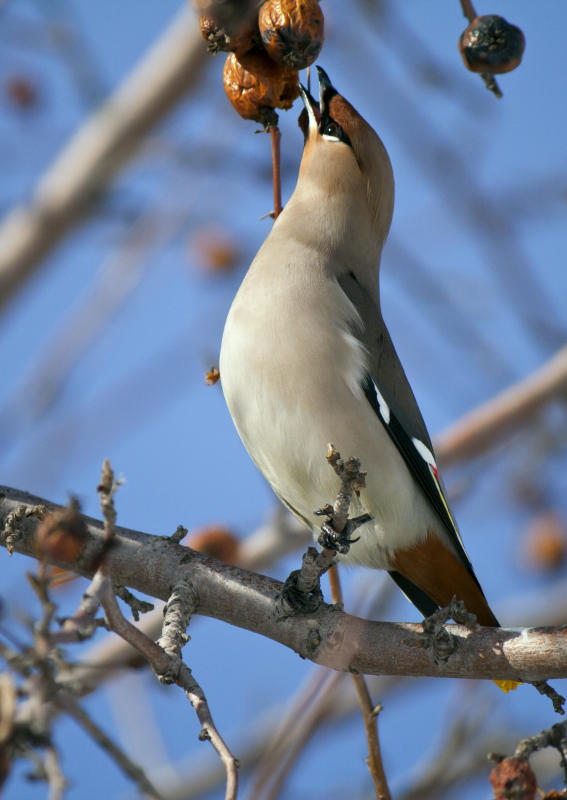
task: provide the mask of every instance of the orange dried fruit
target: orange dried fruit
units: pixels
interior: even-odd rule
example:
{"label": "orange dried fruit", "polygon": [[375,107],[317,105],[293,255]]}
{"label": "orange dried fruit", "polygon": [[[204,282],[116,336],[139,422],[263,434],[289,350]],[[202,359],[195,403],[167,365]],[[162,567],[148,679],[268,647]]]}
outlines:
{"label": "orange dried fruit", "polygon": [[79,502],[74,497],[67,507],[54,511],[43,518],[38,527],[35,536],[35,543],[40,555],[53,558],[60,561],[67,562],[75,561],[81,553],[88,538],[88,533],[85,521],[81,515]]}
{"label": "orange dried fruit", "polygon": [[459,43],[459,49],[466,67],[471,71],[477,73],[503,74],[512,71],[520,64],[525,46],[525,37],[520,28],[507,22],[504,18],[497,15],[485,15],[475,18],[460,36]]}
{"label": "orange dried fruit", "polygon": [[7,97],[13,106],[23,110],[29,109],[37,105],[39,100],[39,95],[37,85],[28,77],[20,75],[12,75],[6,79],[4,86],[4,90]]}
{"label": "orange dried fruit", "polygon": [[240,249],[236,238],[222,227],[212,226],[203,228],[195,234],[190,244],[192,255],[192,260],[196,260],[201,268],[206,272],[220,274],[229,272],[237,266],[240,256]]}
{"label": "orange dried fruit", "polygon": [[529,568],[550,572],[562,567],[567,557],[567,528],[564,519],[558,514],[550,509],[539,514],[531,519],[524,533],[522,551],[523,561]]}
{"label": "orange dried fruit", "polygon": [[212,386],[216,384],[220,379],[220,373],[217,367],[212,367],[210,371],[205,372],[205,385]]}
{"label": "orange dried fruit", "polygon": [[324,35],[324,17],[317,0],[267,0],[261,8],[259,16],[259,28],[262,42],[269,56],[274,60],[282,63],[289,68],[299,70],[311,65],[317,58],[323,45]]}
{"label": "orange dried fruit", "polygon": [[509,757],[500,762],[493,770],[490,776],[490,782],[493,789],[495,800],[509,800],[513,797],[517,800],[535,800],[537,789],[537,781],[527,759]]}
{"label": "orange dried fruit", "polygon": [[208,555],[230,564],[237,564],[238,560],[238,551],[239,543],[237,538],[226,528],[216,525],[209,525],[195,532],[186,539],[184,543],[189,547],[205,555]]}
{"label": "orange dried fruit", "polygon": [[245,52],[251,49],[259,36],[257,32],[257,22],[253,4],[249,2],[229,2],[206,3],[201,4],[200,27],[202,36],[208,43],[208,49],[213,55],[219,51],[238,52]]}
{"label": "orange dried fruit", "polygon": [[298,83],[298,73],[272,60],[265,51],[256,48],[238,57],[233,53],[228,56],[223,73],[223,81],[226,93],[235,110],[245,119],[255,120],[266,127],[277,125],[278,118],[275,109],[289,109],[299,94]]}

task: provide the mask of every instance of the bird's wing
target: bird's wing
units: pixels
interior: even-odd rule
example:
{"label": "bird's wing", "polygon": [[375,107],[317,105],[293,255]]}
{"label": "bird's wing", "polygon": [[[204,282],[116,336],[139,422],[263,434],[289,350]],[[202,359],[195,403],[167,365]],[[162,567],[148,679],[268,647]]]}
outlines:
{"label": "bird's wing", "polygon": [[367,399],[401,455],[410,471],[441,520],[462,562],[476,579],[448,501],[443,483],[437,468],[432,444],[420,411],[382,317],[377,300],[372,295],[357,279],[353,272],[341,276],[338,280],[339,285],[353,304],[362,322],[362,328],[352,332],[367,349],[369,368],[362,381],[362,388]]}

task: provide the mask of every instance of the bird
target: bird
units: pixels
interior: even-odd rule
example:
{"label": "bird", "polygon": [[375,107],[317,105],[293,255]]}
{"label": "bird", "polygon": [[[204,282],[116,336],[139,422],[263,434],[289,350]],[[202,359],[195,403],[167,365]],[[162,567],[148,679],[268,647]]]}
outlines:
{"label": "bird", "polygon": [[285,506],[317,536],[320,522],[315,511],[335,497],[340,482],[325,460],[328,443],[359,459],[367,473],[366,486],[353,501],[350,512],[360,521],[356,539],[338,550],[337,561],[386,571],[425,617],[457,598],[484,626],[499,627],[467,555],[435,458],[433,444],[381,313],[379,274],[381,255],[391,224],[394,205],[394,176],[388,152],[376,132],[336,89],[319,66],[319,103],[300,85],[307,116],[304,147],[296,188],[249,268],[230,308],[223,335],[220,358],[221,383],[231,417],[251,458]]}

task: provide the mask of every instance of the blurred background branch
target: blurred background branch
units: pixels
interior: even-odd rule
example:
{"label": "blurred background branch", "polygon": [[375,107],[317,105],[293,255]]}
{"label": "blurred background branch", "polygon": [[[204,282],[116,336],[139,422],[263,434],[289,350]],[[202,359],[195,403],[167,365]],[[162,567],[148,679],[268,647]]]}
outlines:
{"label": "blurred background branch", "polygon": [[140,146],[148,131],[197,86],[201,69],[204,65],[206,53],[193,15],[183,8],[144,58],[118,88],[75,134],[52,165],[41,178],[29,204],[12,210],[0,225],[0,308],[6,303],[68,231],[93,209],[109,182]]}

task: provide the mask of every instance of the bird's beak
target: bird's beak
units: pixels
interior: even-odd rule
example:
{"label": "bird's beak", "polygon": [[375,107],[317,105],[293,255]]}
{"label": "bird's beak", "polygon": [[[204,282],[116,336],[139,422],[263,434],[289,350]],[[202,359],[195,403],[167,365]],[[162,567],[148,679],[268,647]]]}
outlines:
{"label": "bird's beak", "polygon": [[315,133],[317,131],[320,119],[319,105],[307,89],[299,82],[299,89],[305,108],[299,116],[298,123],[304,135],[306,140],[311,132]]}
{"label": "bird's beak", "polygon": [[319,81],[319,94],[320,100],[319,107],[321,116],[328,115],[330,100],[338,93],[331,83],[327,74],[321,67],[317,66],[316,68],[318,73]]}

